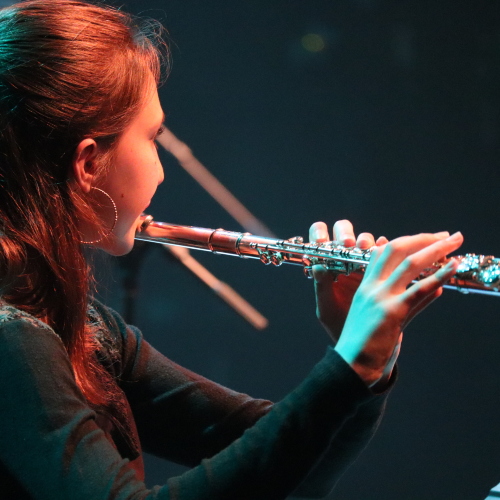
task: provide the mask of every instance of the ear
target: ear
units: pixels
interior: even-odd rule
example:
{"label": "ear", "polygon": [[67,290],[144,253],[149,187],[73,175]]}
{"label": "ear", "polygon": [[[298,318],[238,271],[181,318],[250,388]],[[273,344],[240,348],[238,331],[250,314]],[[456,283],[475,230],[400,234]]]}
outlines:
{"label": "ear", "polygon": [[72,174],[74,182],[77,184],[84,193],[88,193],[90,190],[94,181],[95,175],[95,166],[94,161],[97,154],[97,144],[93,138],[86,138],[81,141],[75,150],[72,162]]}

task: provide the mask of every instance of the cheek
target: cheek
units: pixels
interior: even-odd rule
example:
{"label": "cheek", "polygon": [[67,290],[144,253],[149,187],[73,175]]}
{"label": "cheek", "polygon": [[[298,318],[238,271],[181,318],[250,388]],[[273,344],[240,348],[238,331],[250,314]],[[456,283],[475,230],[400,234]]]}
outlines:
{"label": "cheek", "polygon": [[161,166],[155,146],[148,143],[147,147],[137,147],[132,150],[130,149],[118,157],[109,172],[105,181],[106,187],[109,193],[114,199],[120,214],[128,219],[131,216],[135,216],[143,211],[151,199],[161,178]]}
{"label": "cheek", "polygon": [[[158,184],[158,169],[157,164],[152,163],[146,164],[142,162],[136,164],[135,168],[120,182],[119,188],[116,192],[117,199],[117,203],[123,211],[128,212],[133,215],[138,211],[140,213],[146,208],[155,192]],[[150,167],[154,164],[154,168]]]}

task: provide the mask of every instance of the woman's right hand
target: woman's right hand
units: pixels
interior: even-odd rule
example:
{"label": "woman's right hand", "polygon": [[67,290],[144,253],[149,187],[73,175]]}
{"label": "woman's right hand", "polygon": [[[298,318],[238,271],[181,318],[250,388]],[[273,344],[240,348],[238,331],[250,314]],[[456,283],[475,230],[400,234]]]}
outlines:
{"label": "woman's right hand", "polygon": [[411,282],[418,277],[422,270],[439,261],[455,250],[462,244],[463,238],[459,232],[449,237],[447,233],[437,233],[401,237],[374,249],[364,277],[355,295],[341,335],[335,349],[352,367],[369,387],[384,381],[388,374],[387,366],[397,348],[402,329],[421,311],[443,292],[441,286],[455,274],[458,262],[452,259],[442,268],[432,275],[410,286]]}

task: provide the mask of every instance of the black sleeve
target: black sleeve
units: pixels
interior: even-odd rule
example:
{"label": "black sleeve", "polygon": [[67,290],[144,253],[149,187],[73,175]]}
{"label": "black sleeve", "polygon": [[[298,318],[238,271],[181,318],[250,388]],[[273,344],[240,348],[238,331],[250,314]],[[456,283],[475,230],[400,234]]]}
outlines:
{"label": "black sleeve", "polygon": [[[101,311],[111,329],[119,331],[123,342],[122,385],[132,406],[141,437],[141,443],[146,451],[179,463],[192,466],[198,465],[202,459],[212,456],[225,448],[241,435],[272,408],[272,404],[267,401],[253,399],[246,395],[234,392],[187,370],[177,365],[153,349],[143,338],[138,330],[125,324],[120,316],[109,308]],[[337,434],[327,436],[325,453],[319,457],[311,471],[297,490],[295,494],[305,497],[319,498],[328,494],[344,471],[357,457],[366,446],[377,428],[385,405],[388,390],[383,395],[368,397],[346,421]],[[391,387],[396,377],[392,377]],[[339,404],[333,400],[329,404]]]}
{"label": "black sleeve", "polygon": [[2,428],[0,435],[0,498],[55,500],[145,499],[148,494],[143,484],[136,480],[134,472],[111,444],[96,423],[96,415],[88,406],[76,384],[68,356],[60,338],[47,328],[39,327],[27,320],[12,320],[0,324],[0,424]]}
{"label": "black sleeve", "polygon": [[396,379],[396,374],[394,373],[389,387],[383,393],[376,397],[370,398],[364,403],[360,404],[354,414],[346,420],[341,429],[334,435],[326,452],[309,473],[293,494],[293,498],[322,498],[328,495],[347,468],[355,461],[371,440],[380,423],[385,407],[388,394]]}
{"label": "black sleeve", "polygon": [[[135,499],[218,500],[231,499],[280,500],[290,494],[327,451],[330,441],[359,407],[373,397],[358,377],[331,348],[302,384],[226,448],[179,477],[168,480],[165,485],[148,490],[136,477],[133,471],[106,438],[96,423],[94,412],[89,409],[76,385],[64,346],[54,333],[23,320],[14,320],[0,324],[0,387],[2,404],[0,408],[0,477],[18,484],[26,493],[25,498],[45,500],[96,500]],[[125,363],[123,375],[130,375],[130,383],[142,384],[138,372],[143,355],[152,355],[145,343],[139,346],[136,362],[129,366]]]}

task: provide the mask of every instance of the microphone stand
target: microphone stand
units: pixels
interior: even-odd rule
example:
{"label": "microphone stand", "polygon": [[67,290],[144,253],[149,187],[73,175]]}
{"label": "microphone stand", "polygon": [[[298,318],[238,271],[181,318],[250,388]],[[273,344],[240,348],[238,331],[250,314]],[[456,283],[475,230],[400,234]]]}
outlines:
{"label": "microphone stand", "polygon": [[261,330],[268,326],[268,320],[246,300],[231,287],[217,278],[191,255],[189,249],[177,246],[161,245],[166,250],[198,278],[256,329]]}

